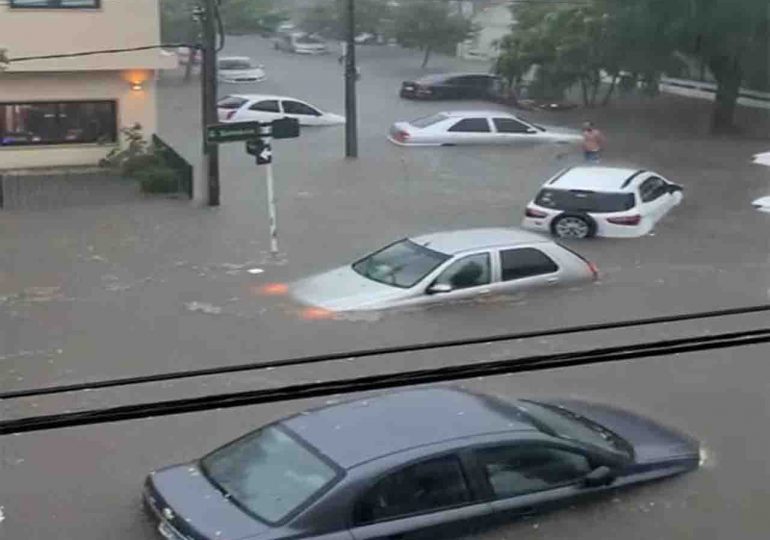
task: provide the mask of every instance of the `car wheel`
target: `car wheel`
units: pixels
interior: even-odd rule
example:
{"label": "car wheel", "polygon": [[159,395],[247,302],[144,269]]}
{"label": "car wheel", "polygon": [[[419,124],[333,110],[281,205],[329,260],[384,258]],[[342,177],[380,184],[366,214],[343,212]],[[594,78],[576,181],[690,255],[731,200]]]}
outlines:
{"label": "car wheel", "polygon": [[596,224],[590,216],[583,214],[562,214],[553,220],[551,227],[551,231],[553,235],[559,238],[570,239],[582,239],[594,236],[596,229]]}

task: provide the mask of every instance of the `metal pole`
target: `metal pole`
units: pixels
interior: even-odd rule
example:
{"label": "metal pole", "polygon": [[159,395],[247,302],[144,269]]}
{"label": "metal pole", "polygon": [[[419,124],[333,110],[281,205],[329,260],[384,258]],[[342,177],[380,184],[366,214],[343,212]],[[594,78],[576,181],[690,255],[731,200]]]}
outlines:
{"label": "metal pole", "polygon": [[[202,17],[203,27],[202,66],[202,100],[204,133],[206,126],[217,122],[217,111],[216,104],[217,100],[216,49],[215,0],[205,0],[205,9]],[[208,178],[208,206],[220,206],[219,160],[218,145],[206,143],[204,134],[203,146],[205,172]]]}
{"label": "metal pole", "polygon": [[355,48],[355,17],[354,0],[347,0],[346,35],[346,46],[345,89],[346,129],[346,157],[353,158],[358,157],[357,122],[356,84],[357,76]]}
{"label": "metal pole", "polygon": [[[268,203],[270,234],[270,254],[277,255],[279,251],[278,244],[277,219],[277,212],[274,187],[274,180],[272,159],[272,155],[269,163],[265,164],[266,170],[266,187]],[[271,132],[272,128],[268,125],[260,127],[260,137],[264,145],[272,152],[271,144],[272,142]]]}

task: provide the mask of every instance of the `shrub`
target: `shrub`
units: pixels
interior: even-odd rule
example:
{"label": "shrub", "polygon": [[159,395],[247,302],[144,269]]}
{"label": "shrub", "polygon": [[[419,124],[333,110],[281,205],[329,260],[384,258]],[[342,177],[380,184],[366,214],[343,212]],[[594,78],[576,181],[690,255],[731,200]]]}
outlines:
{"label": "shrub", "polygon": [[139,181],[142,191],[148,193],[174,193],[178,191],[180,178],[177,171],[166,165],[162,164],[151,166],[135,172],[134,177]]}

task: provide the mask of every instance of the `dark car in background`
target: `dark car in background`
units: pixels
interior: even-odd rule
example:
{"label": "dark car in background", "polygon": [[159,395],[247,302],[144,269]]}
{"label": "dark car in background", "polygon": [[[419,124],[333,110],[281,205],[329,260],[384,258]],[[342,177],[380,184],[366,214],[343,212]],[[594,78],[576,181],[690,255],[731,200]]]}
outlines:
{"label": "dark car in background", "polygon": [[155,471],[146,479],[144,501],[158,523],[159,532],[168,539],[209,540],[273,540],[299,538],[318,540],[372,540],[378,538],[445,538],[459,536],[500,519],[515,518],[605,490],[682,473],[699,467],[699,442],[654,421],[615,407],[574,400],[507,400],[449,387],[432,387],[408,391],[394,392],[311,410],[273,423],[217,449],[200,460]]}
{"label": "dark car in background", "polygon": [[452,73],[450,74],[439,74],[429,75],[413,80],[403,82],[400,92],[401,98],[418,99],[474,99],[497,100],[503,96],[503,78],[492,74],[466,73]]}

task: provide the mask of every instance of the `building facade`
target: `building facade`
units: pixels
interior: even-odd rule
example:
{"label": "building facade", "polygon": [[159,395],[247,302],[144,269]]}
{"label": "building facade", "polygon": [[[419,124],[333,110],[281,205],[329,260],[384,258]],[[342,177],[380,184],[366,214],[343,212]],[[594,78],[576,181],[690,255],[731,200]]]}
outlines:
{"label": "building facade", "polygon": [[28,60],[23,58],[152,46],[160,44],[159,0],[0,0],[0,46],[9,60],[0,74],[0,169],[86,165],[95,164],[120,143],[120,129],[140,124],[146,137],[155,132],[157,119],[156,82],[158,70],[176,68],[176,56],[156,48],[131,52],[92,54],[72,57]]}

